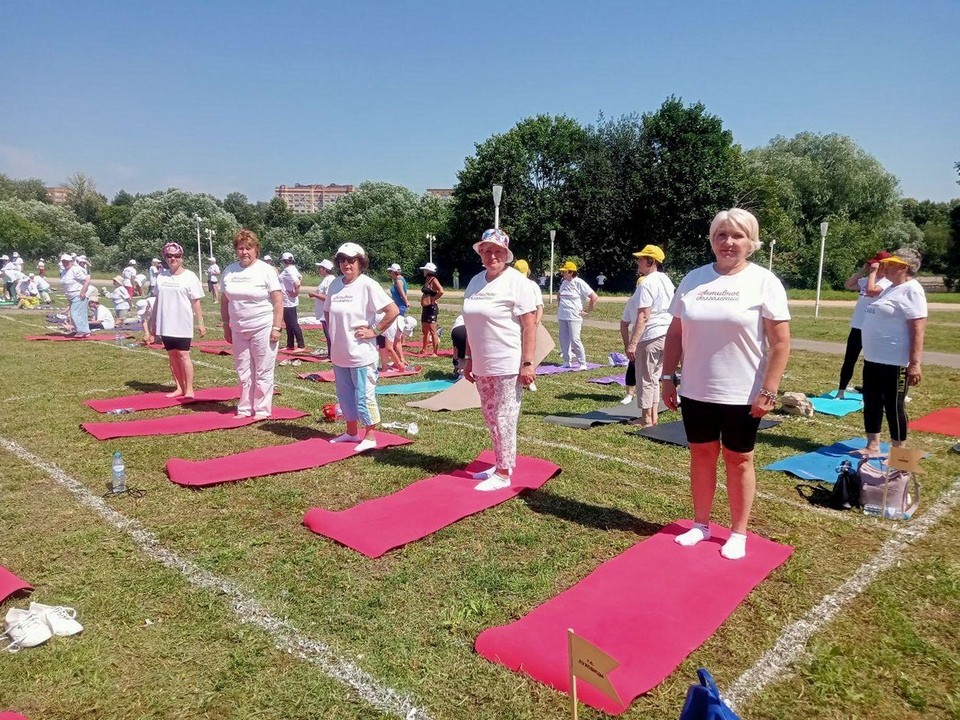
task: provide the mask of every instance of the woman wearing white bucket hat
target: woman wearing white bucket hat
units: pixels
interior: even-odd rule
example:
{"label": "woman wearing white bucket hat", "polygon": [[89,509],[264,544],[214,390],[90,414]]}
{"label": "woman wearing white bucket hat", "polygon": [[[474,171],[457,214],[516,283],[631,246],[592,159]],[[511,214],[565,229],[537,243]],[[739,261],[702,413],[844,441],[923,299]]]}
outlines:
{"label": "woman wearing white bucket hat", "polygon": [[485,269],[471,279],[464,293],[463,317],[467,335],[467,343],[463,377],[476,384],[484,419],[492,438],[496,467],[474,476],[482,481],[475,488],[481,491],[491,491],[509,487],[512,470],[516,464],[517,427],[523,386],[529,386],[535,379],[534,355],[536,340],[536,301],[531,284],[523,274],[508,265],[515,258],[509,248],[509,237],[499,229],[486,230],[473,248],[480,256]]}
{"label": "woman wearing white bucket hat", "polygon": [[439,338],[437,330],[437,324],[439,312],[438,299],[444,294],[444,290],[436,275],[437,267],[433,262],[428,262],[419,269],[424,272],[425,280],[421,290],[421,321],[423,336],[421,354],[427,354],[428,343],[432,345],[434,356],[439,352]]}

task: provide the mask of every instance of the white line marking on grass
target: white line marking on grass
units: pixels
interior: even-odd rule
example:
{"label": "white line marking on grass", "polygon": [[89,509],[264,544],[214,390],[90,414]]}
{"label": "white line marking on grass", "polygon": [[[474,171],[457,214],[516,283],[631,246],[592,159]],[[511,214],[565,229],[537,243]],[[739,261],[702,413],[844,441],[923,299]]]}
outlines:
{"label": "white line marking on grass", "polygon": [[879,574],[895,565],[908,545],[923,538],[942,517],[952,510],[960,496],[960,478],[928,510],[912,520],[901,532],[885,541],[877,552],[834,592],[826,596],[802,618],[784,629],[776,644],[769,650],[749,669],[740,676],[724,694],[725,699],[734,709],[786,673],[805,651],[810,638],[831,620],[842,608],[856,598]]}
{"label": "white line marking on grass", "polygon": [[31,453],[16,442],[0,436],[0,445],[11,454],[45,472],[52,480],[72,493],[80,503],[92,510],[118,531],[126,534],[145,555],[183,576],[189,583],[199,588],[221,592],[230,599],[236,618],[241,622],[257,626],[269,635],[278,649],[318,667],[329,677],[354,689],[362,699],[380,711],[408,720],[429,720],[430,716],[423,708],[415,706],[410,698],[387,686],[349,660],[339,656],[326,644],[308,638],[301,634],[286,620],[274,616],[257,600],[244,592],[239,586],[208,571],[193,562],[162,546],[155,535],[138,522],[114,510],[102,498],[91,493],[85,485],[65,473],[61,468]]}

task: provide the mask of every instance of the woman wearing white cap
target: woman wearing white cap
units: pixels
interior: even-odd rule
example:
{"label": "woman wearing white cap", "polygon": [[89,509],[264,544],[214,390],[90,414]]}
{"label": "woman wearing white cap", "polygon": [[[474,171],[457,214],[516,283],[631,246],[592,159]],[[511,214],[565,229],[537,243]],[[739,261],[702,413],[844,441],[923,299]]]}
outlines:
{"label": "woman wearing white cap", "polygon": [[233,245],[238,261],[227,266],[221,277],[220,314],[224,329],[224,338],[233,345],[233,355],[240,386],[240,396],[237,407],[237,417],[269,418],[272,412],[276,360],[283,314],[282,287],[274,269],[258,259],[260,243],[256,233],[242,228],[234,236]]}
{"label": "woman wearing white cap", "polygon": [[[380,285],[364,273],[370,263],[363,248],[355,243],[349,242],[340,246],[335,256],[342,275],[334,280],[324,302],[324,311],[331,339],[330,356],[333,363],[337,396],[346,424],[347,432],[330,441],[356,443],[355,451],[360,452],[376,447],[377,442],[372,428],[381,421],[375,394],[378,354],[375,340],[398,317],[398,309]],[[384,313],[381,321],[376,319],[379,312]]]}
{"label": "woman wearing white cap", "polygon": [[647,427],[657,424],[660,395],[659,390],[663,364],[663,350],[667,331],[672,321],[669,309],[675,290],[673,283],[666,274],[662,272],[665,255],[662,249],[654,245],[648,245],[634,255],[638,264],[638,269],[644,280],[637,288],[628,303],[622,319],[633,325],[626,349],[627,358],[634,362],[639,390],[637,400],[642,416],[637,424]]}
{"label": "woman wearing white cap", "polygon": [[214,303],[219,304],[219,278],[221,271],[215,258],[211,256],[208,259],[209,264],[206,271],[208,282],[208,290],[212,295]]}
{"label": "woman wearing white cap", "polygon": [[499,229],[486,230],[473,248],[480,256],[485,269],[471,279],[464,293],[463,315],[467,337],[467,344],[463,377],[476,384],[484,418],[492,439],[496,466],[474,476],[482,481],[474,488],[483,492],[509,487],[511,473],[516,464],[517,429],[522,389],[535,381],[534,357],[536,338],[536,300],[531,284],[524,275],[508,265],[514,258],[509,248],[509,237]]}
{"label": "woman wearing white cap", "polygon": [[19,299],[18,304],[18,308],[23,309],[32,309],[36,307],[40,304],[40,296],[35,276],[32,272],[29,275],[21,273],[21,279],[18,284],[17,291]]}
{"label": "woman wearing white cap", "polygon": [[0,257],[1,264],[0,269],[4,278],[4,283],[7,299],[13,302],[17,301],[16,287],[20,273],[15,263],[11,261],[8,255],[5,254]]}
{"label": "woman wearing white cap", "polygon": [[283,318],[287,336],[286,343],[286,349],[290,351],[294,350],[295,344],[298,350],[302,351],[306,349],[303,333],[298,320],[299,293],[302,280],[302,276],[295,264],[294,256],[289,252],[282,252],[281,259],[284,268],[279,274],[279,278],[283,292]]}
{"label": "woman wearing white cap", "polygon": [[[587,362],[585,349],[581,339],[583,320],[593,309],[598,299],[597,295],[583,279],[578,277],[578,267],[572,260],[566,260],[559,270],[563,279],[558,290],[558,306],[557,311],[560,346],[564,367],[584,368]],[[584,312],[583,301],[588,301],[588,309]]]}
{"label": "woman wearing white cap", "polygon": [[323,308],[329,289],[335,278],[333,273],[334,267],[332,262],[327,258],[316,264],[320,280],[315,291],[308,293],[309,297],[315,299],[315,318],[320,322],[327,348],[326,355],[329,356],[330,352],[330,338],[324,313]]}
{"label": "woman wearing white cap", "polygon": [[64,253],[61,257],[61,271],[60,276],[61,288],[70,303],[70,312],[73,334],[79,337],[86,337],[90,335],[86,294],[90,284],[90,277],[74,261],[72,255]]}
{"label": "woman wearing white cap", "polygon": [[423,336],[421,354],[426,354],[428,343],[432,344],[434,356],[439,352],[439,338],[437,330],[437,325],[439,310],[438,300],[444,294],[444,290],[436,275],[437,267],[432,261],[419,268],[424,272],[425,280],[421,290],[421,321]]}
{"label": "woman wearing white cap", "polygon": [[396,263],[392,263],[388,268],[391,278],[391,284],[390,293],[391,297],[398,308],[400,316],[406,316],[409,305],[409,301],[407,296],[408,288],[408,284],[406,279],[403,275],[401,266]]}
{"label": "woman wearing white cap", "polygon": [[131,297],[136,296],[135,288],[135,284],[134,280],[137,272],[136,269],[137,261],[134,259],[130,259],[126,267],[122,271],[121,275],[123,279],[123,284],[128,290]]}
{"label": "woman wearing white cap", "polygon": [[116,321],[109,309],[101,305],[99,298],[94,298],[89,303],[89,309],[91,314],[90,327],[96,329],[110,330],[116,328]]}
{"label": "woman wearing white cap", "polygon": [[161,260],[157,258],[153,258],[149,270],[150,292],[148,293],[152,296],[156,296],[157,286],[157,279],[162,269],[162,265]]}
{"label": "woman wearing white cap", "polygon": [[194,397],[194,370],[190,352],[195,318],[200,338],[206,333],[200,300],[203,296],[203,290],[198,276],[183,266],[183,249],[178,243],[170,242],[163,246],[163,255],[168,267],[158,275],[157,299],[153,311],[150,315],[144,337],[146,344],[151,344],[157,334],[161,337],[164,348],[167,352],[170,369],[176,384],[175,390],[165,396],[190,398]]}

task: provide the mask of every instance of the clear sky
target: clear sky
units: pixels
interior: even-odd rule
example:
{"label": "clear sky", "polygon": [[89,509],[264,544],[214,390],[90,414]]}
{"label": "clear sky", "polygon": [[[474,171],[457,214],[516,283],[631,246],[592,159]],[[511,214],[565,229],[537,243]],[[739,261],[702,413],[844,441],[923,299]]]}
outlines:
{"label": "clear sky", "polygon": [[474,145],[534,114],[568,115],[585,124],[630,113],[655,111],[669,95],[706,105],[747,149],[803,131],[847,134],[899,178],[903,195],[940,201],[960,196],[954,163],[960,160],[960,8],[959,0],[749,2],[706,0],[477,1],[397,0],[257,2],[231,1],[23,2],[0,0],[0,171],[15,178],[40,177],[55,185],[79,170],[93,177],[104,195],[175,187],[222,196],[238,190],[253,200],[268,200],[276,184],[387,181],[412,188],[450,187]]}

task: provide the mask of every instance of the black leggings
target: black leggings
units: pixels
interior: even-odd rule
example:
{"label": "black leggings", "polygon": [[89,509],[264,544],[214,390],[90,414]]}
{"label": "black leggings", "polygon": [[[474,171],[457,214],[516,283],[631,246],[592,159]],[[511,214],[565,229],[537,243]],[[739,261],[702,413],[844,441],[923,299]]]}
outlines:
{"label": "black leggings", "polygon": [[863,379],[864,425],[866,434],[881,432],[883,418],[886,414],[891,440],[902,441],[906,439],[908,418],[905,409],[905,399],[907,392],[906,367],[869,362],[864,360]]}
{"label": "black leggings", "polygon": [[451,338],[455,353],[456,358],[462,359],[466,356],[467,333],[465,325],[461,325],[451,330]]}
{"label": "black leggings", "polygon": [[305,348],[303,333],[298,321],[298,307],[283,307],[283,318],[287,334],[287,349],[294,349],[294,340],[298,348]]}
{"label": "black leggings", "polygon": [[846,349],[843,362],[840,372],[838,388],[841,390],[845,390],[853,375],[854,369],[862,349],[862,337],[861,330],[856,328],[851,328],[847,338]]}

